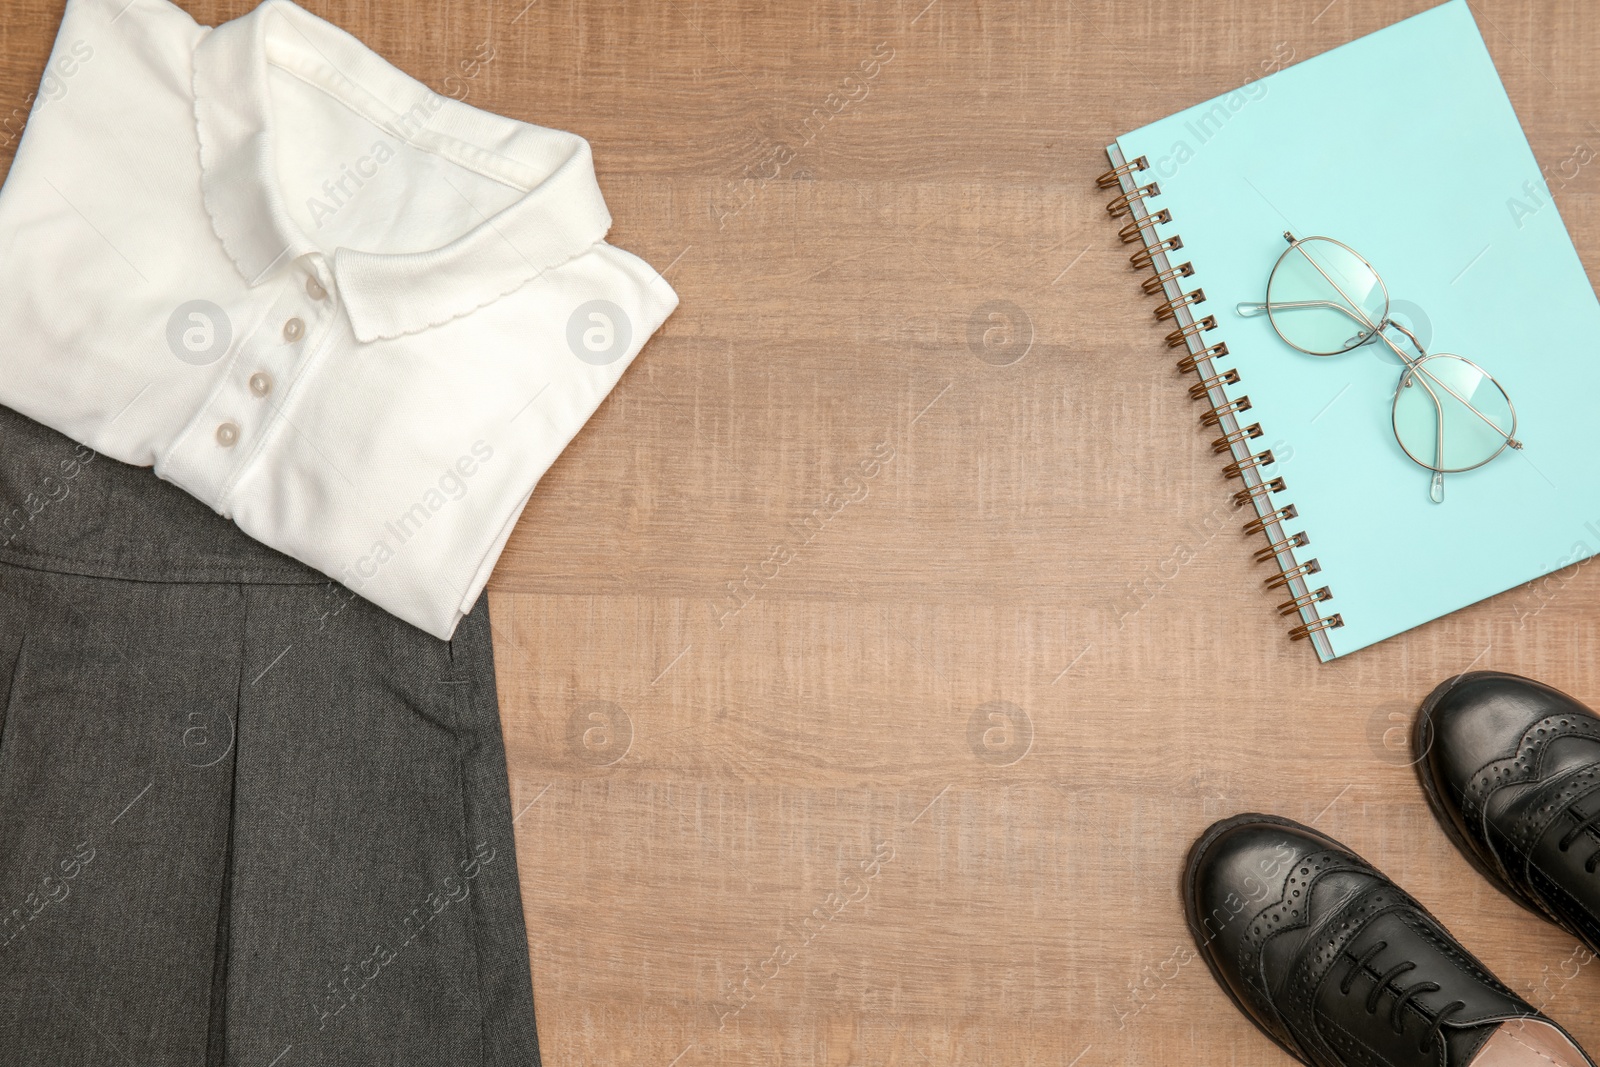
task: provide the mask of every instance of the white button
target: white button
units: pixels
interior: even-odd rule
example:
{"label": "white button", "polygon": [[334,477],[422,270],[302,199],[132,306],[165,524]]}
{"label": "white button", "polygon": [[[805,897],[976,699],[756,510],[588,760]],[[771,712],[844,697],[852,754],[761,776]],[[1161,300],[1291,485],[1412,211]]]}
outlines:
{"label": "white button", "polygon": [[253,395],[259,398],[264,398],[271,393],[273,386],[273,378],[265,372],[258,372],[250,376],[249,387]]}
{"label": "white button", "polygon": [[283,330],[283,335],[286,341],[291,342],[297,341],[304,335],[305,325],[300,318],[292,318],[285,323]]}
{"label": "white button", "polygon": [[326,289],[314,275],[307,277],[306,286],[306,292],[312,299],[320,301],[325,299],[328,295]]}
{"label": "white button", "polygon": [[239,426],[231,422],[224,422],[218,426],[215,435],[217,443],[224,448],[232,448],[238,442],[240,434]]}

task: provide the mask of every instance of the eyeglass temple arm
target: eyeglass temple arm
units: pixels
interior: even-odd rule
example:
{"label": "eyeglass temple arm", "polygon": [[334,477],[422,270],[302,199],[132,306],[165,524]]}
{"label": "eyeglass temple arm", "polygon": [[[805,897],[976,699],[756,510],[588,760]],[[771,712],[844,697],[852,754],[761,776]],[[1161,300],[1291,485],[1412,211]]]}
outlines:
{"label": "eyeglass temple arm", "polygon": [[[1444,473],[1440,468],[1444,461],[1444,418],[1443,407],[1433,389],[1423,380],[1424,376],[1438,384],[1431,374],[1422,371],[1413,375],[1413,380],[1426,391],[1436,410],[1436,447],[1435,464],[1430,481],[1430,499],[1435,503],[1443,503],[1444,495]],[[1403,380],[1400,389],[1406,385]]]}
{"label": "eyeglass temple arm", "polygon": [[1321,300],[1308,301],[1280,302],[1271,304],[1262,302],[1241,302],[1236,305],[1236,313],[1243,317],[1255,317],[1274,309],[1283,310],[1295,310],[1320,308],[1339,311],[1349,315],[1349,311],[1336,302]]}

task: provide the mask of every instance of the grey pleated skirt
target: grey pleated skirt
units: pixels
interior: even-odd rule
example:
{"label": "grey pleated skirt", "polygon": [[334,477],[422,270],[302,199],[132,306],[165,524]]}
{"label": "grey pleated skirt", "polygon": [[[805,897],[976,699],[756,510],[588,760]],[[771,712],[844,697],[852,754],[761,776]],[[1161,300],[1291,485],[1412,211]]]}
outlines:
{"label": "grey pleated skirt", "polygon": [[445,643],[386,615],[311,570],[262,546],[151,472],[121,465],[0,408],[0,1065],[341,1065],[535,1065],[538,1055],[486,600]]}

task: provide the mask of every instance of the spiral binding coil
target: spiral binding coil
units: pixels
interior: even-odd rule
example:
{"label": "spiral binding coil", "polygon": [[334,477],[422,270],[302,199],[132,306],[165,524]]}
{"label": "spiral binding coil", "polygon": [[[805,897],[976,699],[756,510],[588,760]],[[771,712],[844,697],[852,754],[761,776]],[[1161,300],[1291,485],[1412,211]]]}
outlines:
{"label": "spiral binding coil", "polygon": [[1269,481],[1257,483],[1235,493],[1233,499],[1236,506],[1243,507],[1251,503],[1257,498],[1284,491],[1287,486],[1282,478],[1275,478]]}
{"label": "spiral binding coil", "polygon": [[1157,295],[1162,292],[1167,282],[1173,279],[1192,276],[1195,271],[1191,262],[1185,262],[1177,266],[1170,268],[1144,280],[1141,284],[1143,291],[1148,295]]}
{"label": "spiral binding coil", "polygon": [[1246,440],[1262,437],[1264,432],[1258,423],[1232,431],[1212,442],[1213,453],[1233,453],[1237,445]]}
{"label": "spiral binding coil", "polygon": [[1233,462],[1225,466],[1223,470],[1224,476],[1228,478],[1242,478],[1246,471],[1261,466],[1267,465],[1275,462],[1274,453],[1269,449],[1260,453],[1251,455],[1244,459]]}
{"label": "spiral binding coil", "polygon": [[1282,616],[1299,616],[1300,623],[1288,631],[1292,641],[1311,640],[1326,659],[1333,651],[1325,632],[1345,625],[1340,614],[1321,615],[1318,606],[1334,598],[1328,585],[1312,588],[1306,579],[1322,571],[1318,559],[1297,559],[1296,550],[1308,547],[1311,539],[1304,531],[1290,532],[1284,525],[1299,516],[1294,504],[1279,505],[1274,498],[1289,488],[1282,477],[1268,477],[1263,470],[1277,462],[1272,449],[1255,450],[1250,443],[1265,434],[1259,423],[1243,424],[1238,416],[1252,408],[1248,394],[1230,398],[1226,389],[1241,383],[1238,370],[1219,368],[1214,362],[1229,353],[1225,342],[1210,343],[1202,336],[1218,328],[1216,316],[1197,317],[1193,310],[1206,299],[1203,287],[1184,292],[1183,280],[1196,276],[1194,263],[1170,260],[1168,255],[1184,247],[1180,235],[1162,236],[1158,229],[1173,222],[1170,209],[1149,210],[1147,202],[1161,194],[1158,182],[1142,182],[1137,175],[1150,169],[1147,157],[1126,161],[1115,144],[1107,151],[1112,167],[1097,178],[1097,187],[1117,192],[1106,208],[1112,219],[1126,219],[1118,232],[1121,242],[1141,246],[1129,257],[1133,269],[1151,272],[1141,283],[1143,292],[1160,300],[1154,312],[1156,320],[1175,324],[1165,338],[1168,347],[1186,350],[1176,369],[1199,379],[1188,388],[1190,397],[1205,404],[1200,424],[1222,431],[1212,443],[1213,452],[1230,457],[1222,474],[1244,484],[1231,497],[1238,507],[1252,509],[1255,517],[1242,525],[1246,536],[1265,535],[1268,545],[1254,554],[1258,563],[1272,564],[1276,572],[1263,580],[1266,590],[1284,590],[1290,598],[1276,607]]}
{"label": "spiral binding coil", "polygon": [[1265,588],[1269,590],[1280,588],[1286,588],[1295,577],[1303,577],[1320,572],[1321,568],[1318,560],[1312,559],[1288,572],[1282,572],[1269,578],[1264,581]]}
{"label": "spiral binding coil", "polygon": [[1158,321],[1175,320],[1179,309],[1204,302],[1206,297],[1203,289],[1196,289],[1179,298],[1169,299],[1157,306],[1154,313]]}
{"label": "spiral binding coil", "polygon": [[1258,514],[1257,518],[1243,525],[1243,532],[1247,535],[1253,535],[1266,532],[1269,527],[1274,524],[1280,524],[1286,520],[1298,517],[1298,510],[1292,503],[1279,508],[1266,514]]}
{"label": "spiral binding coil", "polygon": [[1281,553],[1297,547],[1304,547],[1309,545],[1309,537],[1303,532],[1298,532],[1282,540],[1275,542],[1263,549],[1257,551],[1255,558],[1256,562],[1261,563],[1271,562]]}
{"label": "spiral binding coil", "polygon": [[1166,339],[1168,347],[1176,348],[1181,347],[1189,347],[1190,341],[1200,333],[1215,329],[1217,325],[1214,316],[1209,316],[1204,319],[1191,322],[1168,334]]}
{"label": "spiral binding coil", "polygon": [[1189,392],[1190,398],[1196,400],[1204,400],[1212,389],[1224,385],[1237,384],[1240,379],[1238,372],[1232,368],[1224,372],[1204,378],[1198,383],[1190,387]]}
{"label": "spiral binding coil", "polygon": [[1198,369],[1201,362],[1226,356],[1229,351],[1226,343],[1219,343],[1197,353],[1192,353],[1177,362],[1177,369],[1182,373],[1191,373]]}
{"label": "spiral binding coil", "polygon": [[1252,405],[1249,396],[1243,396],[1225,404],[1210,408],[1201,415],[1201,422],[1203,426],[1210,427],[1220,426],[1226,418],[1251,409]]}
{"label": "spiral binding coil", "polygon": [[1171,221],[1170,211],[1163,210],[1153,215],[1133,219],[1124,225],[1119,232],[1119,236],[1123,244],[1142,243],[1146,230]]}
{"label": "spiral binding coil", "polygon": [[1146,247],[1129,258],[1135,269],[1142,269],[1153,265],[1157,256],[1164,256],[1166,252],[1174,251],[1183,247],[1181,237],[1174,236],[1158,242],[1152,245],[1146,242]]}

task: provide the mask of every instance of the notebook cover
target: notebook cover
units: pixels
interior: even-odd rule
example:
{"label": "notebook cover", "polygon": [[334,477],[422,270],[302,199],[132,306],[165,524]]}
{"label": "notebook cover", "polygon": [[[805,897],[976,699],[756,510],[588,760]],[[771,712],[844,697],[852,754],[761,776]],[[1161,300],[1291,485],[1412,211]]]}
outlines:
{"label": "notebook cover", "polygon": [[[1118,138],[1126,158],[1147,157],[1151,168],[1135,176],[1161,188],[1147,203],[1173,215],[1158,236],[1181,235],[1184,249],[1173,258],[1195,264],[1185,289],[1203,288],[1208,300],[1195,311],[1219,320],[1205,343],[1227,342],[1218,368],[1236,368],[1242,380],[1227,393],[1252,399],[1248,421],[1260,422],[1279,462],[1267,472],[1288,485],[1273,503],[1294,503],[1311,544],[1296,554],[1322,564],[1316,580],[1334,595],[1319,611],[1343,616],[1344,626],[1326,632],[1335,657],[1346,654],[1600,553],[1600,307],[1465,0],[1453,1]],[[1388,285],[1393,317],[1413,329],[1431,353],[1455,353],[1475,361],[1499,380],[1516,406],[1521,452],[1508,451],[1480,470],[1446,476],[1444,504],[1429,500],[1429,472],[1408,460],[1393,437],[1390,410],[1402,363],[1380,344],[1328,359],[1300,354],[1279,340],[1266,317],[1242,318],[1235,304],[1264,300],[1269,271],[1286,248],[1284,231],[1340,239],[1366,257]],[[1580,144],[1562,174],[1596,155]]]}

